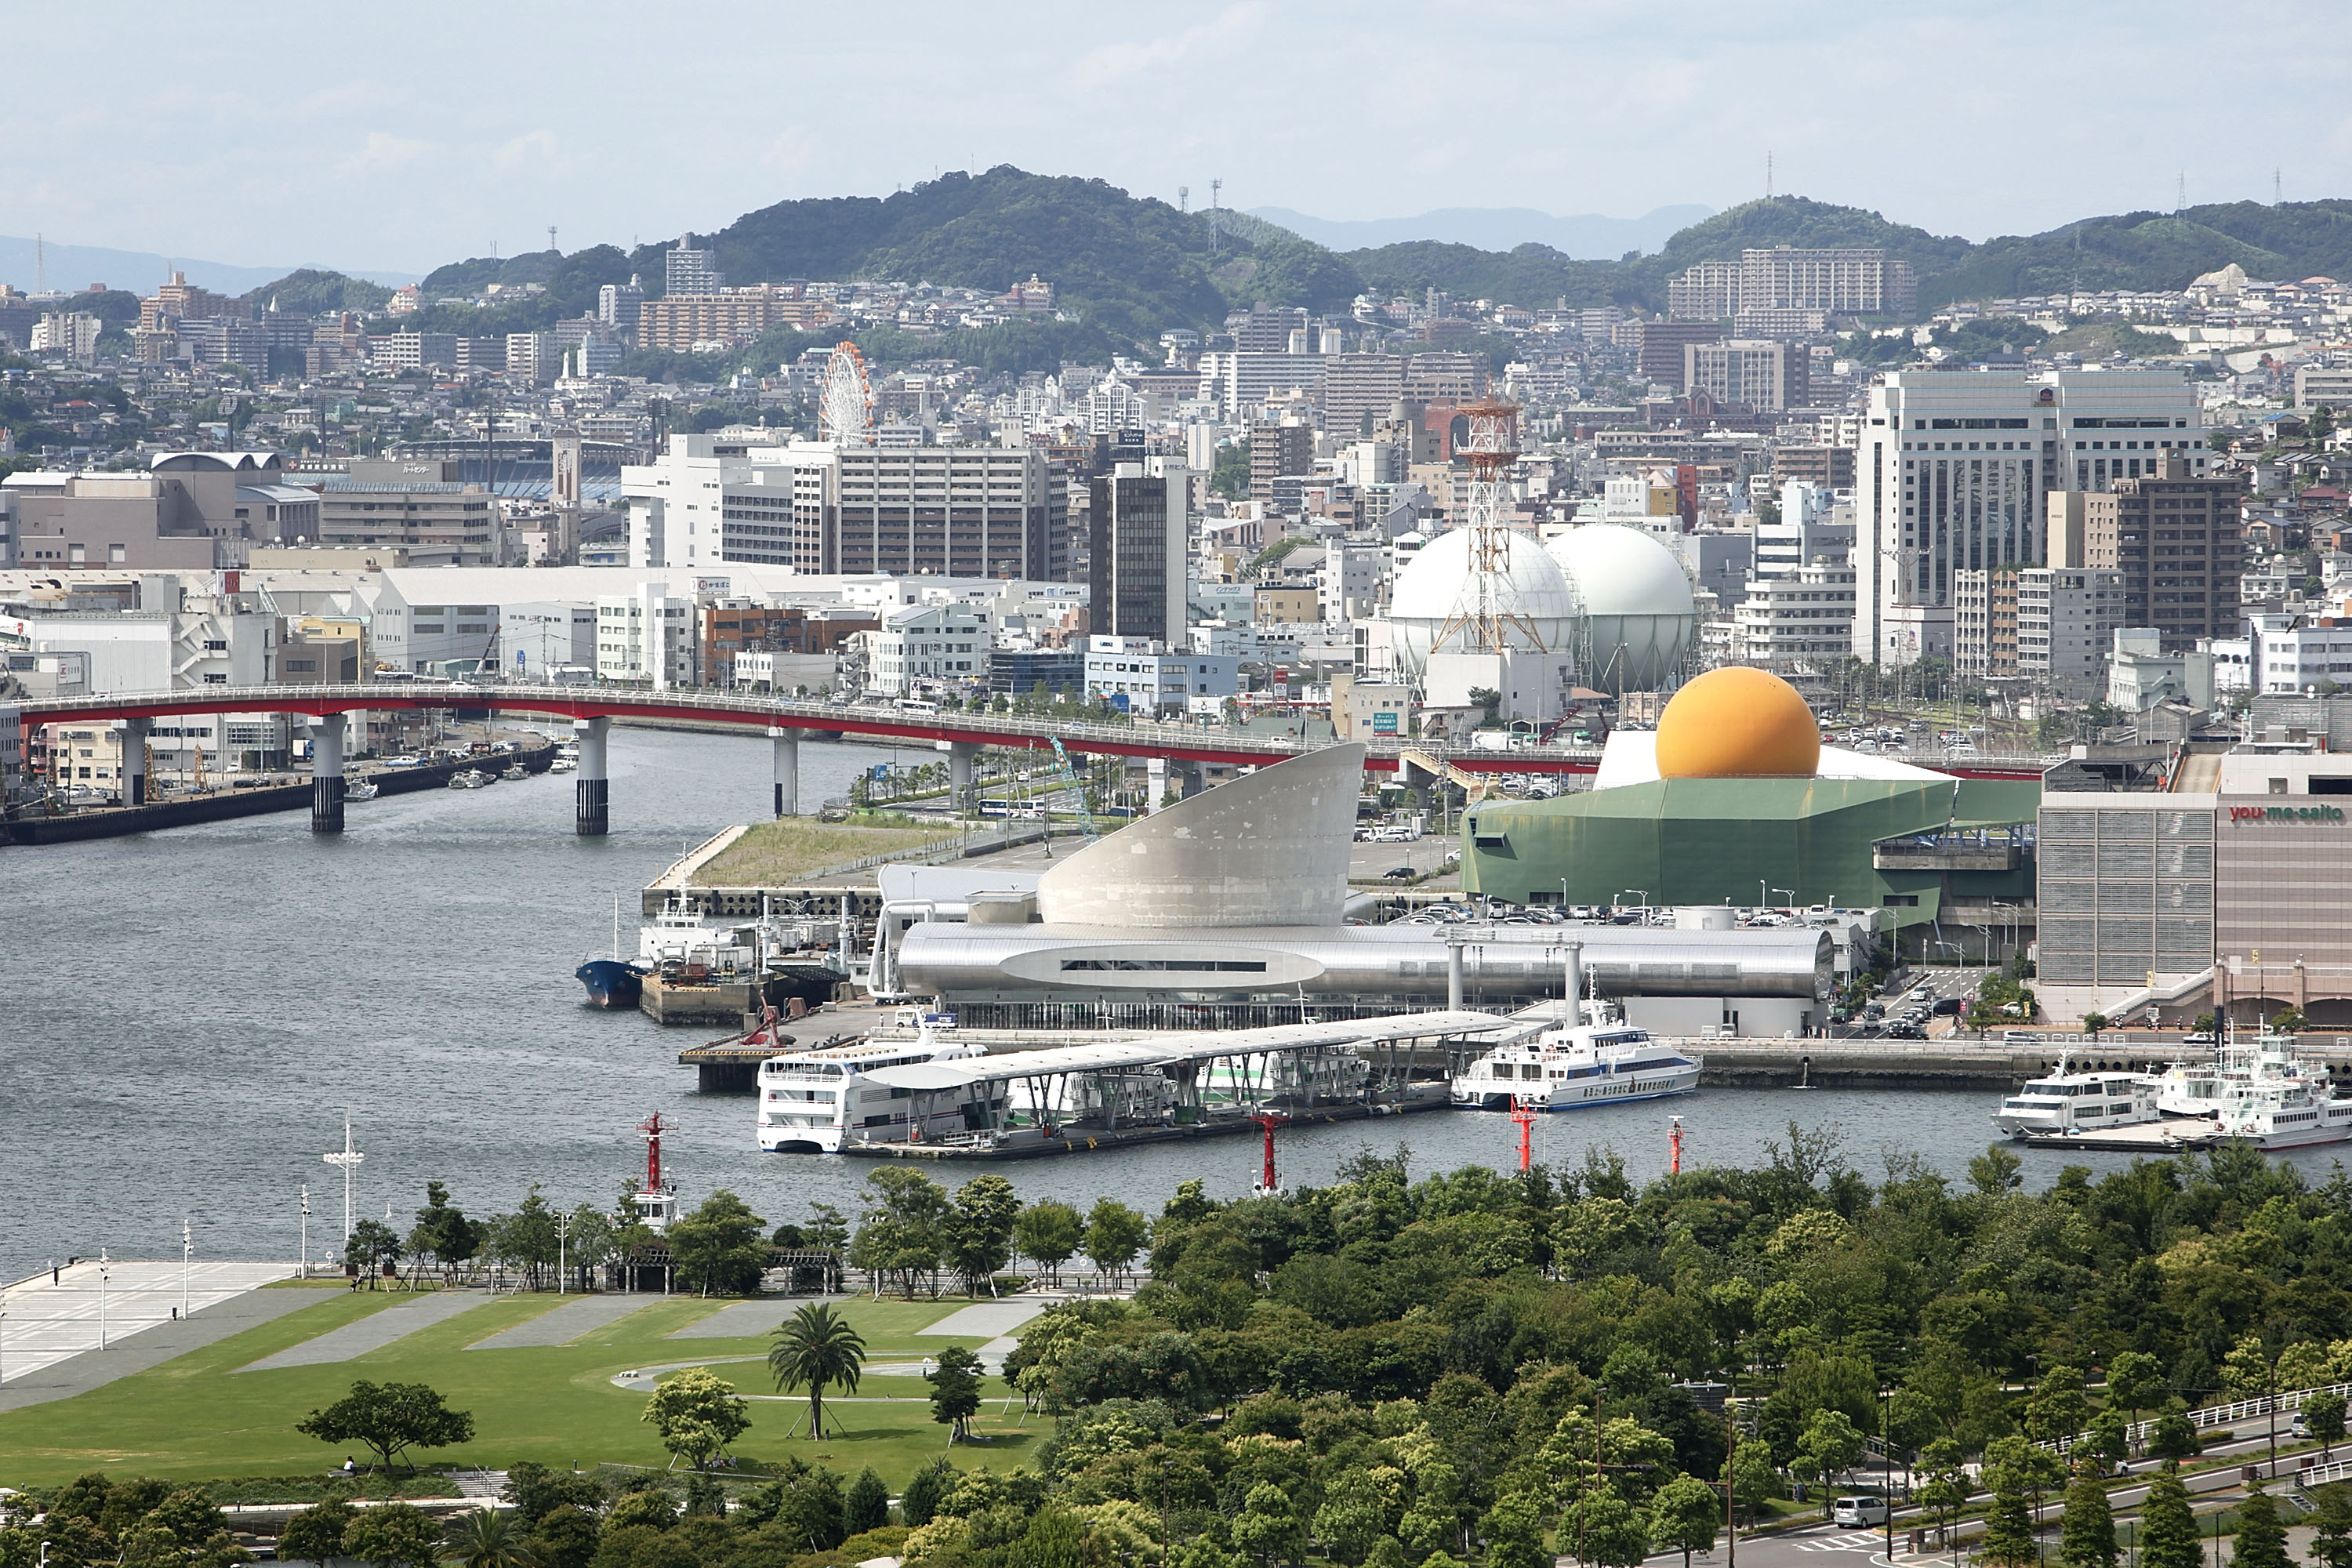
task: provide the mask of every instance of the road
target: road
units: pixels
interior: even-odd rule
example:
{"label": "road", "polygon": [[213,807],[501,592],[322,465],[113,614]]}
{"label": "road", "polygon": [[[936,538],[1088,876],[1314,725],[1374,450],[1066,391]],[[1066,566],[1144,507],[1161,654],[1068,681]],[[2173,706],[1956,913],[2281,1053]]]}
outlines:
{"label": "road", "polygon": [[[1742,1568],[1837,1568],[1823,1559],[1824,1552],[1864,1559],[1871,1568],[1890,1568],[1885,1526],[1870,1531],[1824,1524],[1739,1539],[1737,1554]],[[1926,1529],[1933,1541],[1932,1525],[1916,1510],[1897,1510],[1894,1521],[1895,1555],[1891,1568],[1922,1568],[1951,1562],[1951,1548],[1913,1555],[1907,1549],[1907,1533],[1914,1528]],[[2269,1436],[2266,1427],[2230,1442],[2210,1446],[2200,1459],[2236,1458],[2240,1465],[2260,1463],[2268,1473]],[[2109,1489],[2109,1500],[2119,1521],[2131,1518],[2147,1497],[2151,1461],[2135,1461],[2131,1478]],[[2201,1503],[2242,1488],[2241,1468],[2233,1466],[2188,1476],[2185,1482],[2194,1500]],[[2277,1473],[2291,1485],[2295,1468],[2282,1417]],[[2054,1548],[2059,1510],[2054,1500],[2045,1510],[2044,1522]],[[1680,1552],[1668,1552],[1649,1559],[1658,1568],[1681,1568]],[[1706,1560],[1711,1568],[1723,1568],[1724,1551],[1721,1545]],[[1864,1568],[1864,1563],[1852,1563],[1849,1568]]]}

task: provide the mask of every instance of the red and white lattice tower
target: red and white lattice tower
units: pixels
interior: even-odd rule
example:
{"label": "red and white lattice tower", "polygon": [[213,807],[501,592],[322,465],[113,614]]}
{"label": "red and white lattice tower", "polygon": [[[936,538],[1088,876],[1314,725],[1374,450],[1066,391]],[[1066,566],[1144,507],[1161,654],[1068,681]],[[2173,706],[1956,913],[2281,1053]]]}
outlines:
{"label": "red and white lattice tower", "polygon": [[835,346],[820,401],[820,438],[842,446],[866,447],[875,444],[872,414],[874,397],[860,352],[853,342],[845,342]]}
{"label": "red and white lattice tower", "polygon": [[1457,408],[1467,426],[1467,439],[1454,449],[1470,467],[1465,524],[1470,536],[1468,573],[1454,607],[1432,641],[1433,650],[1497,654],[1512,651],[1549,651],[1536,619],[1523,607],[1511,574],[1513,539],[1503,520],[1507,471],[1518,460],[1517,405],[1489,399]]}

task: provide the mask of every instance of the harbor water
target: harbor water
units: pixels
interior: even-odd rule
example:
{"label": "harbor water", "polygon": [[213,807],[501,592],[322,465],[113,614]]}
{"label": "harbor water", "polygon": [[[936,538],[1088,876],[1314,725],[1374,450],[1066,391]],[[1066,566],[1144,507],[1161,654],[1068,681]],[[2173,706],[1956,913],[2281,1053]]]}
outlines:
{"label": "harbor water", "polygon": [[[656,1110],[677,1125],[664,1152],[687,1202],[730,1187],[772,1224],[805,1219],[814,1202],[856,1214],[867,1161],[758,1153],[749,1096],[702,1095],[675,1053],[708,1034],[587,1007],[572,969],[611,950],[614,898],[622,898],[624,946],[634,951],[637,890],[694,841],[770,809],[769,747],[760,739],[616,729],[611,742],[612,836],[574,837],[572,780],[564,775],[354,804],[341,838],[313,838],[303,812],[79,845],[0,849],[8,892],[0,1038],[1,1280],[73,1257],[174,1258],[184,1217],[202,1258],[294,1258],[301,1243],[300,1192],[309,1187],[313,1260],[340,1245],[343,1180],[320,1156],[341,1144],[346,1110],[364,1161],[352,1180],[353,1211],[408,1226],[431,1179],[476,1217],[510,1209],[537,1183],[554,1203],[609,1205],[644,1160],[634,1125]],[[1912,1152],[1957,1181],[1991,1139],[1992,1093],[1713,1089],[1675,1101],[1623,1105],[1546,1118],[1534,1131],[1537,1159],[1577,1167],[1591,1145],[1617,1151],[1636,1180],[1665,1170],[1668,1115],[1684,1118],[1685,1165],[1756,1163],[1790,1123],[1838,1131],[1845,1159],[1877,1181],[1890,1153]],[[1087,1205],[1105,1194],[1154,1214],[1178,1181],[1199,1177],[1216,1198],[1246,1194],[1259,1167],[1255,1140],[1232,1137],[996,1166],[1024,1194]],[[1505,1115],[1448,1111],[1279,1134],[1285,1184],[1325,1184],[1349,1156],[1409,1146],[1413,1173],[1516,1163],[1517,1131]],[[838,796],[885,749],[809,743],[801,748],[803,802]],[[2029,1183],[2046,1185],[2068,1157],[2099,1171],[2126,1164],[2129,1155],[2024,1153]],[[2282,1155],[2323,1179],[2336,1150]]]}

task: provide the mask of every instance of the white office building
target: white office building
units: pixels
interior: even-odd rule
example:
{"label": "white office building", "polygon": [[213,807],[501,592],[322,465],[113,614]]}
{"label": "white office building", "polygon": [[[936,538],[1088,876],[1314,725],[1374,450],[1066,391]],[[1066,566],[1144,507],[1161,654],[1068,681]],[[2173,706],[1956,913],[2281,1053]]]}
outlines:
{"label": "white office building", "polygon": [[596,675],[603,681],[649,684],[656,691],[699,684],[698,623],[694,598],[673,596],[665,582],[646,582],[631,594],[600,596],[596,601]]}
{"label": "white office building", "polygon": [[1122,698],[1129,710],[1150,713],[1185,710],[1196,697],[1217,700],[1238,694],[1240,658],[1171,650],[1150,639],[1097,636],[1089,637],[1085,664],[1085,692],[1089,699],[1108,698],[1117,704]]}
{"label": "white office building", "polygon": [[646,568],[702,570],[724,561],[789,566],[795,562],[794,468],[793,454],[782,442],[766,446],[707,434],[671,436],[668,449],[650,464],[623,466],[622,489],[629,521],[630,565]]}
{"label": "white office building", "polygon": [[1791,480],[1782,485],[1779,521],[1755,523],[1753,575],[1761,578],[1793,575],[1801,566],[1820,560],[1849,564],[1856,534],[1853,509],[1836,505],[1832,491],[1804,481]]}
{"label": "white office building", "polygon": [[1846,656],[1851,647],[1855,601],[1855,572],[1843,563],[1810,562],[1786,575],[1750,578],[1744,599],[1734,609],[1732,658],[1737,662],[1779,669],[1802,663],[1815,668]]}
{"label": "white office building", "polygon": [[852,638],[864,671],[864,689],[866,693],[905,698],[951,690],[986,682],[992,636],[990,614],[969,604],[952,603],[915,606],[885,615],[879,629],[858,632]]}
{"label": "white office building", "polygon": [[2206,472],[2205,433],[2198,397],[2183,374],[2170,371],[1906,372],[1890,373],[1871,388],[1857,468],[1857,606],[1852,652],[1871,662],[1905,663],[1949,648],[1955,573],[2047,560],[2045,497],[2055,489],[2105,490],[2120,479],[2153,476],[2165,456],[2186,458],[2195,476]]}

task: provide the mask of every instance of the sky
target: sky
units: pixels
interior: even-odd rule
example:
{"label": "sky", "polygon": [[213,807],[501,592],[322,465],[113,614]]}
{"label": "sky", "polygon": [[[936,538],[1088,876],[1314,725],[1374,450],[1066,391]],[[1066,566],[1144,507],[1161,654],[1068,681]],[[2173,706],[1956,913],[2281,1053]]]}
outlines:
{"label": "sky", "polygon": [[2086,215],[2171,206],[2180,178],[2189,202],[2270,198],[2275,169],[2288,200],[2352,194],[2352,99],[2339,90],[2352,44],[2337,6],[2298,0],[1858,4],[1617,0],[1209,0],[1186,6],[1097,0],[844,5],[443,3],[362,7],[231,0],[201,6],[85,2],[12,16],[12,71],[0,102],[0,233],[235,262],[422,271],[457,258],[541,248],[657,240],[793,196],[885,194],[946,170],[997,165],[1102,178],[1137,194],[1223,203],[1361,220],[1477,205],[1633,216],[1674,203],[1731,206],[1774,187],[1971,238],[2039,230]]}

